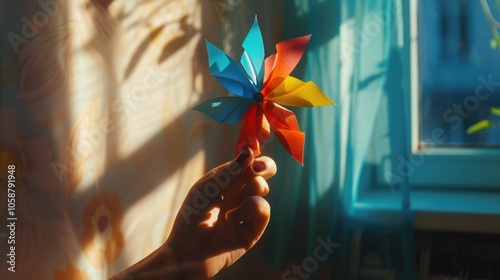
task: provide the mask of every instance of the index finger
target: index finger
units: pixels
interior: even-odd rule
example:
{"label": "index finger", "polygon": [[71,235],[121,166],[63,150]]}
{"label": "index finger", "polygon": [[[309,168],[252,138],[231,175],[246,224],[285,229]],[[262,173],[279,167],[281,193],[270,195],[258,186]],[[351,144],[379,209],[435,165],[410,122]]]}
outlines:
{"label": "index finger", "polygon": [[208,198],[215,198],[226,193],[230,189],[236,188],[239,191],[238,185],[241,188],[252,176],[256,176],[251,167],[254,160],[253,151],[247,148],[240,153],[234,160],[219,166],[206,173],[193,187],[194,191],[204,194]]}

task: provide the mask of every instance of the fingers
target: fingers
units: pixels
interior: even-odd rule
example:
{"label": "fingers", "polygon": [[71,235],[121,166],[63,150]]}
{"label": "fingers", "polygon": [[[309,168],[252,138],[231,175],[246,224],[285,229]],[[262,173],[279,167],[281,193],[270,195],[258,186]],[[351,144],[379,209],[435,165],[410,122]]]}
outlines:
{"label": "fingers", "polygon": [[[241,189],[249,180],[252,181],[254,177],[259,176],[265,179],[268,179],[275,175],[277,170],[275,162],[270,157],[261,157],[257,159],[254,159],[252,150],[248,148],[244,150],[232,161],[217,167],[208,172],[195,186],[198,192],[205,194],[209,198],[216,198],[221,195],[225,196],[227,195],[234,196],[239,194]],[[250,191],[251,194],[259,195],[259,192]],[[254,186],[258,186],[258,184],[254,184]]]}
{"label": "fingers", "polygon": [[245,199],[241,204],[241,205],[227,212],[225,217],[228,222],[238,227],[239,230],[245,240],[247,250],[251,248],[259,240],[268,224],[270,217],[270,205],[265,199],[259,196],[252,196]]}
{"label": "fingers", "polygon": [[243,188],[240,193],[240,198],[243,200],[251,196],[266,196],[269,192],[269,187],[266,181],[263,177],[259,176],[257,176],[248,181],[246,185]]}
{"label": "fingers", "polygon": [[234,175],[243,175],[243,172],[238,172],[248,169],[248,167],[253,161],[254,156],[252,150],[247,148],[240,153],[236,158],[231,161],[216,167],[206,173],[203,177],[198,180],[198,182],[204,181],[220,173],[224,173]]}
{"label": "fingers", "polygon": [[250,167],[253,162],[253,152],[249,149],[245,149],[232,161],[219,166],[213,169],[206,174],[191,188],[190,193],[187,198],[189,200],[193,200],[193,204],[197,200],[205,200],[210,202],[210,206],[214,202],[220,201],[220,195],[224,196],[228,189],[237,187],[241,188],[250,177],[253,172]]}
{"label": "fingers", "polygon": [[263,157],[256,158],[252,164],[252,168],[255,174],[261,176],[266,180],[272,177],[276,174],[277,170],[277,167],[275,161],[270,158],[266,156],[261,156]]}
{"label": "fingers", "polygon": [[232,161],[219,166],[213,169],[203,176],[191,189],[182,206],[181,213],[187,222],[195,221],[197,223],[204,220],[212,208],[223,206],[220,208],[223,213],[240,205],[242,200],[251,196],[264,196],[269,192],[269,188],[264,179],[272,177],[276,172],[276,164],[270,157],[262,157],[255,159],[251,149],[245,149]]}
{"label": "fingers", "polygon": [[257,176],[252,178],[247,182],[243,188],[240,193],[240,198],[243,200],[251,196],[266,196],[269,192],[269,187],[266,181],[268,179],[275,175],[277,170],[275,162],[271,158],[267,157],[262,157],[254,160],[252,167],[253,171]]}

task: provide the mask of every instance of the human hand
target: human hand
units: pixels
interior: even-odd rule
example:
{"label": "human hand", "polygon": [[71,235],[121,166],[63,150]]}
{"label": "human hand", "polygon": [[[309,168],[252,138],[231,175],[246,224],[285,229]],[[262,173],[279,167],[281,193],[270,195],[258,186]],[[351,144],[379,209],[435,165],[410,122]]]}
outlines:
{"label": "human hand", "polygon": [[268,157],[262,157],[255,159],[253,153],[250,149],[245,149],[236,159],[215,168],[203,176],[191,189],[183,203],[174,223],[172,231],[164,247],[174,251],[178,261],[183,279],[208,279],[232,264],[256,244],[262,235],[270,219],[270,204],[262,197],[268,194],[269,188],[266,180],[275,175],[277,169],[274,161]]}

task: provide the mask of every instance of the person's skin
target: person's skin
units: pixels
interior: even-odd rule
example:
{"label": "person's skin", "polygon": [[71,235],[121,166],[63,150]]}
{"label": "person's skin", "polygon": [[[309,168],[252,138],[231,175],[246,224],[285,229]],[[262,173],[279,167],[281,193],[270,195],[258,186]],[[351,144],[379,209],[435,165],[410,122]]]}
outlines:
{"label": "person's skin", "polygon": [[[111,279],[126,279],[133,276],[135,280],[144,279],[209,279],[223,269],[231,265],[256,244],[262,235],[270,219],[270,205],[263,197],[269,193],[269,187],[266,180],[275,175],[277,169],[274,161],[268,157],[254,158],[253,152],[249,149],[245,149],[236,159],[215,168],[207,173],[191,188],[178,213],[169,237],[163,245],[144,259]],[[211,211],[215,208],[220,209],[218,215],[213,217]]]}

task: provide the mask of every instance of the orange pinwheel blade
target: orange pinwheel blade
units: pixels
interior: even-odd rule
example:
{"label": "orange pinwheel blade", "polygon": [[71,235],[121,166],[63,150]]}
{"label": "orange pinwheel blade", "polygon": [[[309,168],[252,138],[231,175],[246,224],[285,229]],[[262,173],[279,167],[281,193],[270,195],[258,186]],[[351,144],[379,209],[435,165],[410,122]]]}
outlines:
{"label": "orange pinwheel blade", "polygon": [[281,129],[272,130],[273,132],[282,145],[292,157],[296,159],[303,166],[303,156],[305,137],[305,133],[300,131]]}
{"label": "orange pinwheel blade", "polygon": [[265,102],[264,107],[264,113],[271,126],[273,132],[279,141],[289,154],[297,160],[302,166],[303,162],[303,155],[305,139],[305,134],[299,130],[299,126],[295,114],[291,111],[271,102]]}
{"label": "orange pinwheel blade", "polygon": [[276,46],[277,53],[275,54],[274,63],[271,64],[273,58],[265,61],[265,68],[269,65],[273,65],[273,68],[265,81],[262,90],[263,95],[265,96],[284,81],[284,80],[294,69],[302,57],[305,51],[311,36],[310,35],[294,38],[280,42]]}
{"label": "orange pinwheel blade", "polygon": [[246,114],[245,119],[238,138],[237,143],[235,154],[239,154],[241,151],[247,147],[252,149],[255,156],[260,155],[260,148],[261,144],[265,142],[269,138],[270,134],[270,126],[268,121],[264,115],[262,108],[259,105],[255,104],[250,107],[250,108]]}

